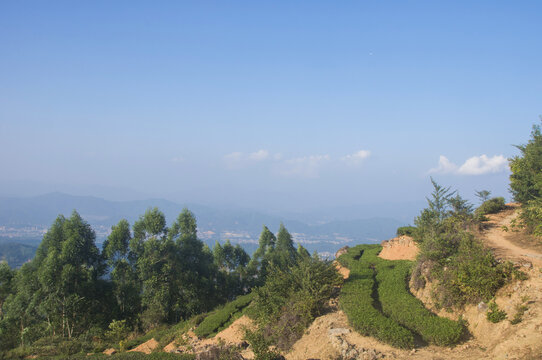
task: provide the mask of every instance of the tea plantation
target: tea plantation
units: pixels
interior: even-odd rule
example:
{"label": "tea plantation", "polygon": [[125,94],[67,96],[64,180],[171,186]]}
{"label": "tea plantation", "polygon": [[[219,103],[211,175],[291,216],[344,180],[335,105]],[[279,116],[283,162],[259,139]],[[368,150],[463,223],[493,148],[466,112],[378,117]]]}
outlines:
{"label": "tea plantation", "polygon": [[390,261],[382,259],[377,256],[381,249],[380,245],[358,245],[337,259],[341,264],[350,269],[350,276],[343,286],[340,297],[341,307],[346,314],[352,326],[363,335],[373,336],[378,339],[400,348],[413,348],[415,336],[419,336],[426,342],[437,345],[452,345],[458,342],[463,334],[464,326],[459,322],[436,316],[424,307],[422,303],[411,294],[407,287],[407,280],[412,265],[411,261]]}

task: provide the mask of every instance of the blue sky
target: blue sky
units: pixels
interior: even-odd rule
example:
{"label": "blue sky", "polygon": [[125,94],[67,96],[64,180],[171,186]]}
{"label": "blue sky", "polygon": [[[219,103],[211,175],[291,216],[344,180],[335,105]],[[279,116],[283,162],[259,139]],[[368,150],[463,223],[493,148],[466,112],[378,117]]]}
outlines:
{"label": "blue sky", "polygon": [[431,191],[429,176],[471,198],[474,189],[491,189],[495,195],[509,196],[506,158],[518,153],[512,145],[524,143],[542,111],[542,3],[485,1],[476,2],[288,1],[259,2],[255,1],[104,1],[4,2],[0,4],[0,183],[3,195],[26,195],[53,190],[115,198],[162,197],[177,201],[247,207],[277,211],[309,211],[316,208],[357,206],[377,202],[405,202],[421,200]]}

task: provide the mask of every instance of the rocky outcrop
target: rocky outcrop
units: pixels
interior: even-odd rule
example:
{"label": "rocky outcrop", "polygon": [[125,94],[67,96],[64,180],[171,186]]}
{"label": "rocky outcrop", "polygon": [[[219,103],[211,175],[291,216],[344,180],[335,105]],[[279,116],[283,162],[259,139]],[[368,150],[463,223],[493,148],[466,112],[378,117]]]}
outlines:
{"label": "rocky outcrop", "polygon": [[380,359],[384,357],[384,355],[374,349],[367,348],[363,348],[350,343],[348,341],[344,335],[349,334],[351,331],[347,328],[332,328],[328,330],[328,335],[330,339],[331,344],[340,352],[342,359],[348,360],[352,359],[375,360]]}

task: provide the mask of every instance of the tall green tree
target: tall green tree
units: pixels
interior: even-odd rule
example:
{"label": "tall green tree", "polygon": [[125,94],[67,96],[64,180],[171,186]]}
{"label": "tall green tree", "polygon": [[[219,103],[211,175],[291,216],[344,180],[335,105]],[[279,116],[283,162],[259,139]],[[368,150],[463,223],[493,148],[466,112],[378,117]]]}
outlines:
{"label": "tall green tree", "polygon": [[13,278],[15,274],[15,271],[11,269],[9,265],[4,261],[0,261],[0,321],[3,317],[3,306],[4,302],[8,296],[13,292]]}
{"label": "tall green tree", "polygon": [[187,317],[209,309],[215,305],[217,300],[213,294],[215,291],[215,271],[212,253],[197,236],[197,223],[195,215],[185,207],[171,227],[170,236],[171,241],[175,243],[176,249],[176,263],[178,267],[176,271],[177,276],[176,297],[178,301],[176,308],[177,316],[179,318]]}
{"label": "tall green tree", "polygon": [[534,125],[531,134],[531,138],[527,144],[515,146],[520,150],[521,154],[510,159],[510,167],[512,172],[510,176],[510,189],[516,201],[525,204],[530,201],[539,199],[542,194],[542,134],[540,125]]}
{"label": "tall green tree", "polygon": [[510,176],[510,188],[515,200],[522,204],[522,208],[520,217],[527,230],[538,236],[542,236],[542,134],[540,125],[534,125],[531,134],[531,138],[527,144],[515,146],[520,150],[521,154],[510,159],[510,167],[512,172]]}
{"label": "tall green tree", "polygon": [[133,326],[136,318],[140,310],[141,300],[140,296],[141,288],[137,274],[137,262],[133,256],[130,256],[130,250],[129,246],[132,238],[129,224],[127,220],[123,219],[116,225],[112,227],[111,233],[105,241],[103,245],[103,250],[102,254],[109,268],[117,310],[115,318],[128,320],[129,324]]}
{"label": "tall green tree", "polygon": [[283,223],[281,223],[277,235],[277,239],[275,249],[274,261],[280,266],[287,266],[291,265],[296,262],[297,257],[297,253],[293,243],[292,236],[285,227]]}
{"label": "tall green tree", "polygon": [[277,240],[274,234],[264,225],[259,238],[259,247],[254,253],[248,265],[248,272],[254,281],[254,285],[263,283],[267,274],[269,265],[272,259],[272,256],[275,248],[275,244]]}

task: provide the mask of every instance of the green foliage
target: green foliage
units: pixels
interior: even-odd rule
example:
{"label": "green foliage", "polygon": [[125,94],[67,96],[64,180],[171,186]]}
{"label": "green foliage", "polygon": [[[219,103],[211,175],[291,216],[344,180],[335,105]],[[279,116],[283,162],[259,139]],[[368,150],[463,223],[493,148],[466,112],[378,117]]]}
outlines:
{"label": "green foliage", "polygon": [[500,310],[497,305],[494,301],[493,301],[488,304],[489,309],[486,315],[487,320],[493,323],[497,323],[505,319],[506,319],[507,315],[505,311],[504,310]]}
{"label": "green foliage", "polygon": [[195,330],[195,334],[199,337],[207,337],[217,332],[217,330],[229,321],[235,314],[239,312],[247,306],[248,306],[254,297],[253,293],[251,293],[246,295],[240,296],[235,300],[230,302],[213,312],[203,320]]}
{"label": "green foliage", "polygon": [[531,134],[531,138],[527,144],[516,146],[522,154],[509,159],[512,174],[510,176],[510,188],[515,200],[522,204],[521,219],[528,231],[542,237],[542,136],[540,125],[534,125]]}
{"label": "green foliage", "polygon": [[506,200],[502,197],[496,197],[485,201],[476,209],[475,213],[477,216],[481,216],[489,214],[493,214],[503,210],[506,208],[505,201]]}
{"label": "green foliage", "polygon": [[271,344],[266,338],[261,330],[251,331],[247,329],[245,333],[244,339],[248,342],[251,347],[253,351],[255,356],[255,360],[280,360],[284,358],[277,352],[269,349]]}
{"label": "green foliage", "polygon": [[489,250],[485,249],[479,241],[469,234],[463,234],[456,253],[446,262],[444,267],[435,270],[434,275],[439,282],[435,290],[435,296],[438,304],[445,307],[460,306],[465,304],[478,302],[482,300],[486,301],[494,296],[497,290],[505,284],[506,280],[513,276],[513,269],[506,263],[499,264]]}
{"label": "green foliage", "polygon": [[[343,287],[341,294],[341,305],[354,327],[364,334],[371,335],[398,347],[413,347],[412,331],[420,335],[423,339],[432,344],[449,346],[458,342],[463,334],[463,325],[458,322],[436,316],[426,309],[420,301],[411,295],[407,287],[409,273],[413,263],[409,261],[388,261],[377,257],[382,247],[373,245],[362,245],[350,249],[348,253],[340,257],[339,261],[351,269],[349,278]],[[350,283],[358,284],[350,289]]]}
{"label": "green foliage", "polygon": [[329,262],[320,260],[316,257],[301,257],[293,264],[285,268],[272,265],[265,284],[255,290],[256,295],[254,300],[253,311],[256,320],[266,332],[266,336],[273,340],[279,348],[286,349],[299,338],[306,326],[310,324],[314,318],[320,315],[325,311],[326,305],[336,286],[341,283],[341,279],[333,265]]}
{"label": "green foliage", "polygon": [[528,310],[528,307],[524,304],[518,304],[520,305],[516,306],[516,312],[514,316],[510,321],[511,324],[514,325],[518,324],[518,323],[522,322],[524,313]]}
{"label": "green foliage", "polygon": [[[0,265],[0,350],[12,349],[18,345],[25,348],[41,338],[59,337],[63,341],[70,339],[66,344],[57,344],[58,349],[66,348],[66,353],[73,353],[78,345],[72,341],[81,339],[81,352],[104,347],[104,340],[117,342],[125,337],[128,329],[156,329],[150,333],[167,340],[174,338],[174,331],[164,324],[171,324],[209,310],[225,300],[251,290],[246,267],[249,257],[239,245],[233,247],[228,241],[224,247],[224,257],[221,264],[215,264],[212,253],[197,237],[196,217],[185,208],[172,226],[167,228],[164,214],[156,208],[147,210],[134,224],[132,230],[127,220],[120,220],[104,243],[102,254],[95,246],[95,234],[87,223],[75,212],[67,219],[60,215],[48,230],[33,260],[14,273],[7,265]],[[44,346],[39,349],[45,353],[58,354]],[[130,347],[134,341],[123,341],[124,347]],[[93,339],[102,339],[94,344]]]}
{"label": "green foliage", "polygon": [[28,245],[12,242],[5,243],[0,243],[0,263],[4,261],[8,263],[10,267],[15,268],[19,268],[26,262],[32,259],[36,252],[36,247]]}
{"label": "green foliage", "polygon": [[483,190],[479,191],[475,191],[475,195],[479,198],[480,202],[483,203],[490,199],[489,198],[491,194],[491,192],[487,190]]}
{"label": "green foliage", "polygon": [[341,290],[340,299],[340,303],[341,307],[346,314],[351,325],[359,332],[363,335],[369,336],[373,336],[378,339],[399,348],[412,348],[414,345],[414,337],[413,333],[399,324],[395,321],[383,315],[379,308],[378,300],[374,297],[376,286],[374,268],[370,263],[360,261],[360,259],[367,255],[376,255],[380,250],[380,246],[368,245],[360,245],[349,249],[347,253],[339,257],[338,261],[344,266],[350,269],[350,276],[345,282]]}
{"label": "green foliage", "polygon": [[398,261],[390,262],[379,259],[376,266],[377,274],[376,279],[378,282],[378,294],[382,307],[383,312],[402,325],[420,334],[424,340],[432,344],[443,346],[449,346],[455,344],[460,340],[464,329],[461,323],[445,318],[438,317],[425,308],[419,300],[412,296],[407,288],[408,278],[412,263],[408,261]]}
{"label": "green foliage", "polygon": [[118,342],[122,340],[127,336],[130,331],[130,330],[126,323],[126,320],[113,320],[109,325],[109,331],[107,331],[104,335],[112,341],[117,343]]}
{"label": "green foliage", "polygon": [[404,227],[399,227],[396,232],[397,236],[409,236],[413,237],[415,234],[417,229],[413,226],[402,226]]}
{"label": "green foliage", "polygon": [[[430,204],[415,221],[418,228],[416,235],[420,245],[420,252],[412,276],[416,288],[423,287],[429,280],[434,282],[433,294],[437,305],[448,308],[491,298],[507,279],[513,276],[512,268],[505,264],[499,264],[488,250],[484,249],[479,240],[475,239],[468,229],[476,223],[475,217],[479,219],[485,214],[497,211],[504,206],[504,198],[495,198],[485,201],[473,214],[471,205],[457,195],[452,197],[443,195],[442,188],[432,180],[435,189],[432,195],[433,199],[442,198],[444,217],[438,216],[435,212],[436,206]],[[443,193],[449,194],[449,189]],[[480,195],[489,195],[485,193]]]}

